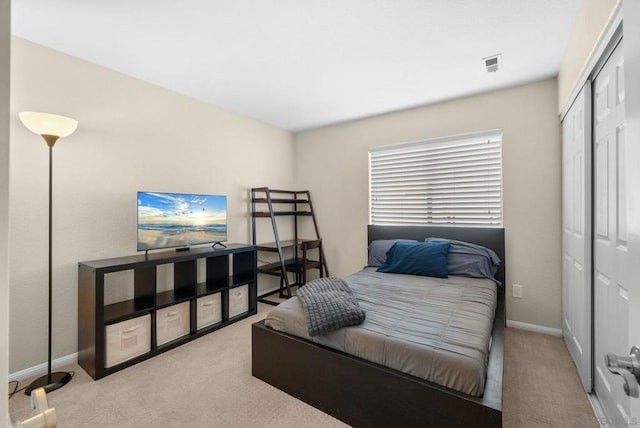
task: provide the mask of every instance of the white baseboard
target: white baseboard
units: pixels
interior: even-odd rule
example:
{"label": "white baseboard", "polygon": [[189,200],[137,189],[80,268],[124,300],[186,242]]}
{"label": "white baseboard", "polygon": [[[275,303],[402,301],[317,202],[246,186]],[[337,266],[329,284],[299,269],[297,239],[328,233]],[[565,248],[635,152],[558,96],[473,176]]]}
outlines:
{"label": "white baseboard", "polygon": [[511,320],[507,320],[506,323],[507,327],[510,327],[530,331],[549,335],[558,336],[562,336],[563,334],[562,330],[560,329],[553,328],[531,324]]}
{"label": "white baseboard", "polygon": [[[15,373],[9,374],[9,381],[21,381],[29,378],[38,376],[47,373],[48,369],[48,363],[43,363],[26,369],[25,369]],[[52,370],[72,364],[77,363],[78,358],[78,354],[74,353],[66,356],[61,357],[52,361]]]}

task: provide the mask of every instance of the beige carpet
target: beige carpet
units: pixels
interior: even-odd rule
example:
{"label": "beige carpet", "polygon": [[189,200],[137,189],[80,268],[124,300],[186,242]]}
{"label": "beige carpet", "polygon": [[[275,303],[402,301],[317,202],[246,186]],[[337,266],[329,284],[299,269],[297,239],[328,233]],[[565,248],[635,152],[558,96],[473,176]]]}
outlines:
{"label": "beige carpet", "polygon": [[[49,395],[49,403],[56,409],[60,428],[118,427],[337,427],[346,425],[251,376],[250,325],[263,317],[271,307],[260,303],[259,314],[100,380],[95,382],[76,364],[67,369],[77,372],[71,383]],[[575,369],[561,339],[508,328],[506,339],[504,399],[504,427],[540,427],[597,426],[589,403],[579,384]],[[10,414],[14,420],[22,420],[32,415],[27,397],[20,392],[9,401]]]}
{"label": "beige carpet", "polygon": [[570,356],[562,338],[508,328],[506,332],[503,390],[503,427],[599,427],[594,413],[578,377],[577,370]]}

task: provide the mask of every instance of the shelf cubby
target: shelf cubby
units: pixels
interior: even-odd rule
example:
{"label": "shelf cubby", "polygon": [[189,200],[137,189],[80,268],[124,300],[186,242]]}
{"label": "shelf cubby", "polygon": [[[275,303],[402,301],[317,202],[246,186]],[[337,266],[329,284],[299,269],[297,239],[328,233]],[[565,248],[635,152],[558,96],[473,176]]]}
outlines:
{"label": "shelf cubby", "polygon": [[227,283],[222,284],[218,282],[214,283],[201,283],[197,284],[197,289],[196,293],[198,297],[206,295],[211,294],[225,290],[229,288],[229,281],[225,282]]}
{"label": "shelf cubby", "polygon": [[140,315],[142,313],[152,311],[154,307],[153,296],[148,296],[139,298],[123,301],[104,306],[104,320],[105,324],[109,324],[117,322]]}
{"label": "shelf cubby", "polygon": [[193,299],[195,296],[193,289],[193,286],[189,289],[183,288],[177,288],[173,290],[166,291],[156,294],[156,308],[160,308],[168,306],[188,300]]}

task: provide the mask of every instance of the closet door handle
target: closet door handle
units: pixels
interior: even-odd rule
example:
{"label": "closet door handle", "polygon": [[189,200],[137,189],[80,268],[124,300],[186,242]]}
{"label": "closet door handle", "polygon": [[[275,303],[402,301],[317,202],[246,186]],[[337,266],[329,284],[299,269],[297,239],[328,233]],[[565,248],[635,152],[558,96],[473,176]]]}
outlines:
{"label": "closet door handle", "polygon": [[605,363],[609,371],[612,373],[623,377],[624,383],[623,387],[626,395],[631,397],[638,398],[640,395],[640,390],[639,386],[640,380],[640,348],[634,345],[631,349],[629,356],[619,356],[613,353],[607,353],[605,356]]}

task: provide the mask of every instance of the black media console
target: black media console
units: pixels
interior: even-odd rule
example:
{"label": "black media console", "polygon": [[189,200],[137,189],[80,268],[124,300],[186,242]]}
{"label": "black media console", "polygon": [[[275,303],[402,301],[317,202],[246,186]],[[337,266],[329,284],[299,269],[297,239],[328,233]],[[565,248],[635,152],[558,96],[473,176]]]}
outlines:
{"label": "black media console", "polygon": [[188,251],[164,251],[126,257],[91,261],[79,263],[78,304],[78,361],[81,367],[95,379],[99,379],[242,319],[257,313],[256,250],[254,246],[230,243],[226,248],[192,248]]}

